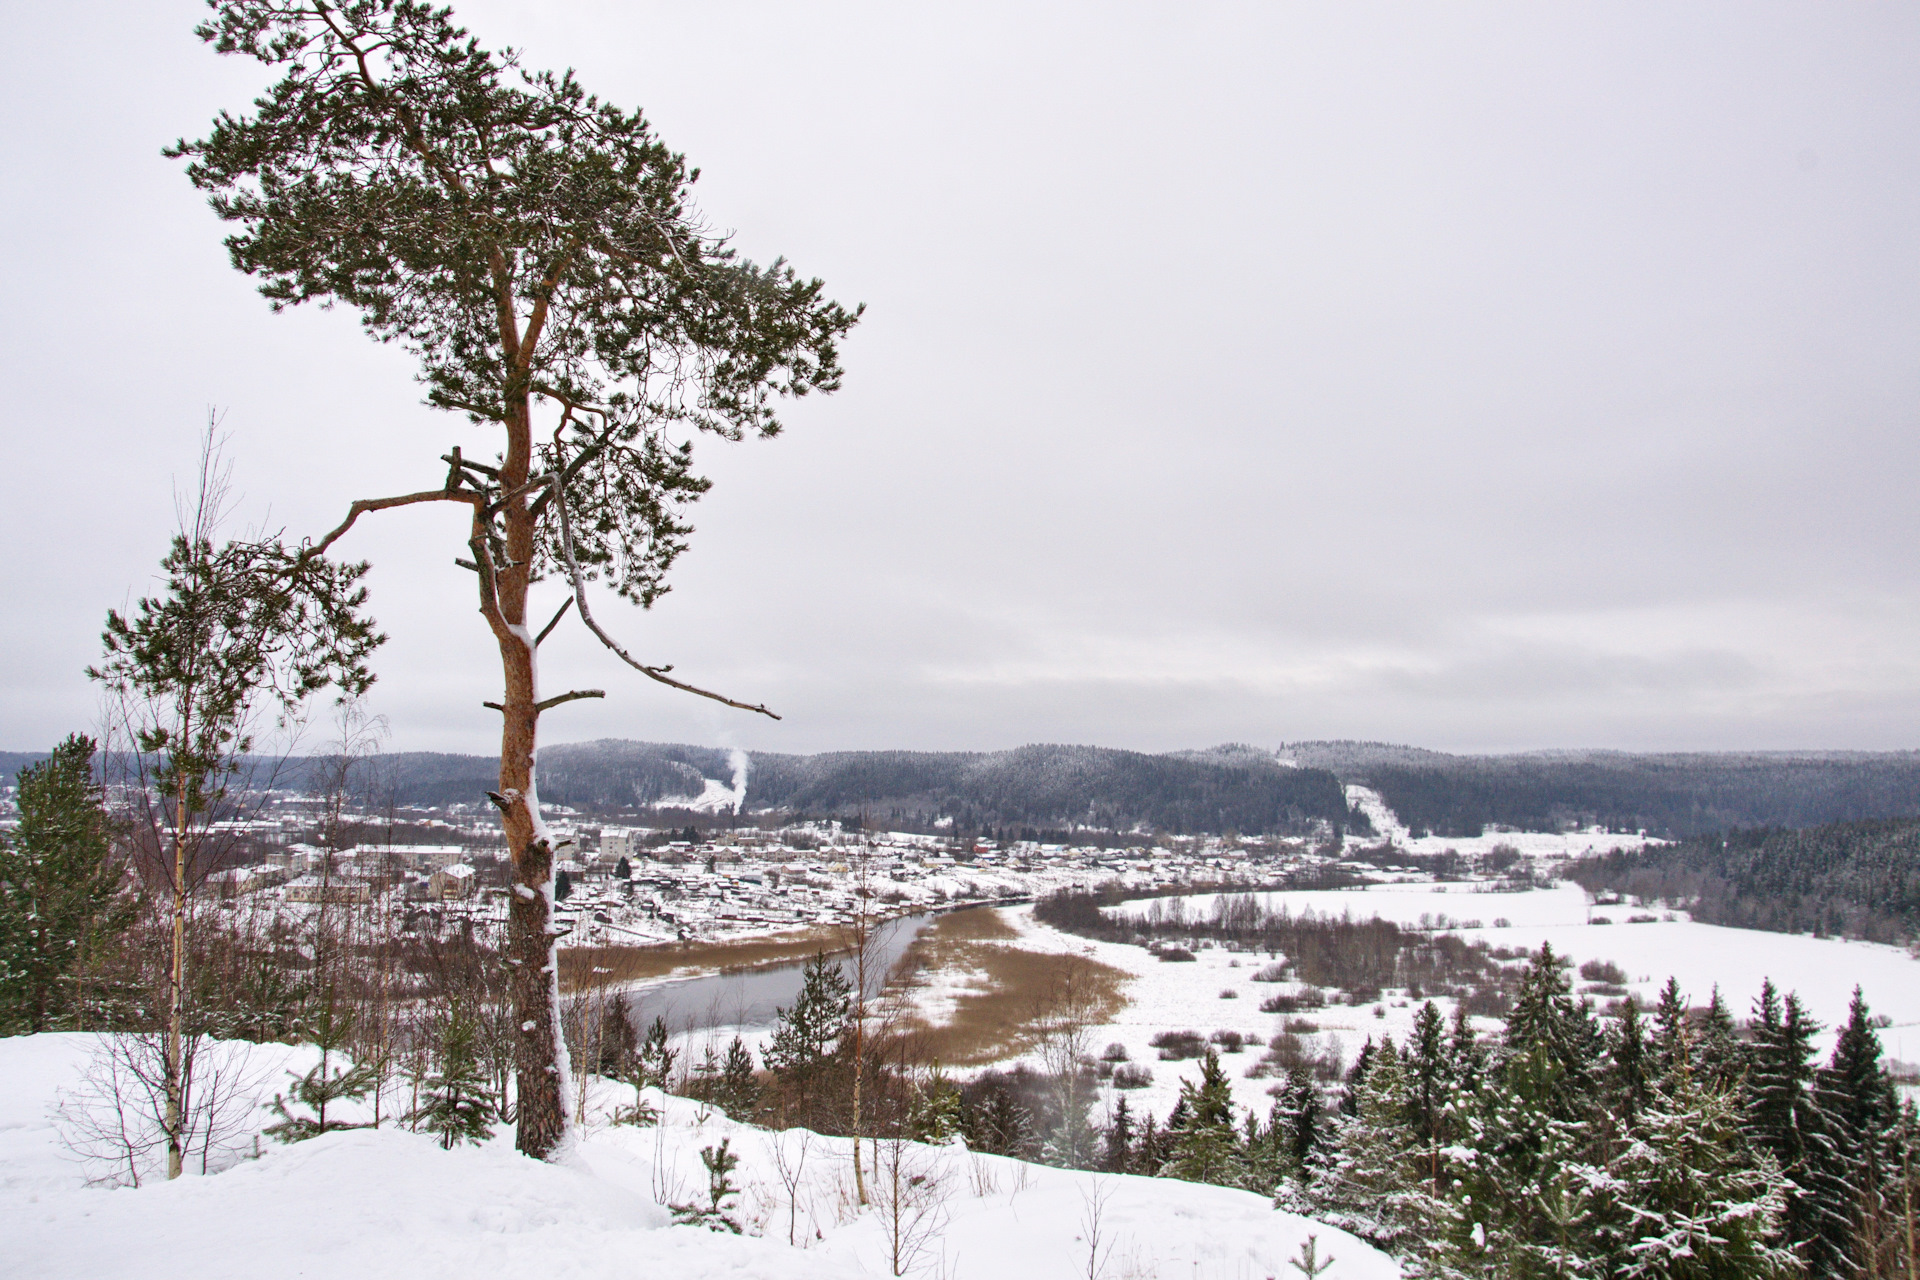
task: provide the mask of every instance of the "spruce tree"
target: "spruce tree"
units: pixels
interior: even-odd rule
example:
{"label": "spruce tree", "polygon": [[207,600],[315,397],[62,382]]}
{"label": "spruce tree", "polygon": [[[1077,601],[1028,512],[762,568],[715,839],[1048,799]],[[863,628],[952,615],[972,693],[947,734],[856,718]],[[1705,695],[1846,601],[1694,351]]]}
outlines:
{"label": "spruce tree", "polygon": [[[1747,1054],[1743,1127],[1753,1146],[1767,1153],[1794,1185],[1787,1198],[1784,1225],[1789,1242],[1802,1250],[1814,1275],[1845,1275],[1851,1212],[1849,1189],[1831,1125],[1815,1094],[1814,1041],[1820,1030],[1793,993],[1780,1002],[1771,981],[1765,981],[1756,1004]],[[1703,1083],[1715,1082],[1723,1072],[1703,1072]]]}
{"label": "spruce tree", "polygon": [[736,1035],[732,1040],[722,1061],[709,1099],[731,1117],[742,1120],[750,1118],[759,1104],[761,1089],[756,1077],[753,1060],[741,1037]]}
{"label": "spruce tree", "polygon": [[491,1125],[500,1119],[498,1108],[476,1051],[473,1023],[462,1013],[456,1012],[447,1022],[440,1041],[438,1070],[423,1078],[419,1104],[406,1116],[409,1123],[436,1136],[447,1150],[462,1141],[479,1144],[492,1136]]}
{"label": "spruce tree", "polygon": [[1637,1131],[1608,1169],[1610,1177],[1601,1185],[1619,1228],[1594,1260],[1623,1280],[1761,1280],[1801,1275],[1800,1263],[1782,1233],[1788,1183],[1769,1154],[1751,1155],[1742,1136],[1735,1094],[1700,1078],[1683,1061],[1651,1094],[1640,1115]]}
{"label": "spruce tree", "polygon": [[1456,1004],[1450,1026],[1448,1049],[1449,1073],[1459,1093],[1471,1095],[1476,1093],[1483,1077],[1486,1065],[1486,1053],[1478,1038],[1463,1004]]}
{"label": "spruce tree", "polygon": [[1539,1056],[1555,1065],[1552,1107],[1562,1119],[1573,1116],[1592,1085],[1592,1069],[1599,1059],[1602,1039],[1587,1005],[1574,1003],[1564,961],[1544,942],[1523,974],[1503,1040],[1503,1054],[1509,1062]]}
{"label": "spruce tree", "polygon": [[1481,1087],[1459,1144],[1468,1154],[1452,1166],[1436,1251],[1444,1274],[1508,1277],[1594,1274],[1581,1259],[1588,1248],[1595,1206],[1587,1154],[1593,1138],[1588,1116],[1568,1082],[1569,1072],[1543,1042],[1526,1047],[1510,1045]]}
{"label": "spruce tree", "polygon": [[1608,1037],[1607,1101],[1610,1113],[1622,1128],[1631,1129],[1650,1100],[1652,1085],[1651,1069],[1653,1055],[1649,1050],[1637,1000],[1630,994],[1623,1002],[1620,1013]]}
{"label": "spruce tree", "polygon": [[1157,1176],[1167,1157],[1167,1147],[1165,1131],[1159,1127],[1153,1114],[1149,1112],[1141,1126],[1140,1135],[1133,1157],[1133,1172],[1148,1176]]}
{"label": "spruce tree", "polygon": [[1407,1074],[1391,1040],[1383,1039],[1358,1087],[1358,1113],[1343,1125],[1339,1149],[1326,1176],[1314,1190],[1314,1200],[1325,1209],[1326,1219],[1396,1254],[1426,1237],[1432,1212],[1418,1165],[1419,1144],[1410,1123],[1410,1105]]}
{"label": "spruce tree", "polygon": [[1253,1108],[1248,1108],[1243,1145],[1248,1172],[1246,1186],[1251,1190],[1273,1195],[1289,1171],[1284,1112],[1277,1097],[1263,1126]]}
{"label": "spruce tree", "polygon": [[908,1118],[908,1131],[913,1140],[933,1145],[944,1146],[963,1134],[964,1105],[959,1089],[939,1068],[936,1064],[923,1084],[915,1090]]}
{"label": "spruce tree", "polygon": [[1170,1157],[1159,1172],[1163,1176],[1224,1186],[1245,1186],[1249,1172],[1234,1122],[1231,1085],[1222,1068],[1217,1052],[1209,1047],[1202,1061],[1199,1081],[1183,1080],[1176,1110],[1181,1112],[1180,1122],[1168,1121]]}
{"label": "spruce tree", "polygon": [[1742,1056],[1735,1021],[1716,983],[1699,1025],[1695,1053],[1695,1067],[1713,1087],[1724,1090],[1733,1087],[1741,1076]]}
{"label": "spruce tree", "polygon": [[72,978],[92,947],[131,923],[134,898],[121,892],[125,864],[111,854],[109,821],[94,773],[95,741],[76,733],[57,746],[48,759],[20,770],[16,780],[19,823],[10,834],[0,832],[0,1034],[36,1033],[69,1023],[76,1004]]}
{"label": "spruce tree", "polygon": [[1372,1056],[1376,1050],[1372,1037],[1368,1036],[1345,1075],[1338,1110],[1341,1115],[1351,1117],[1358,1114],[1360,1084],[1370,1066]]}
{"label": "spruce tree", "polygon": [[1655,1053],[1654,1072],[1656,1078],[1665,1078],[1675,1070],[1679,1054],[1692,1043],[1688,1027],[1688,1010],[1676,978],[1670,975],[1655,1005],[1653,1040]]}
{"label": "spruce tree", "polygon": [[1901,1180],[1898,1135],[1900,1114],[1896,1089],[1882,1060],[1882,1047],[1860,988],[1855,986],[1847,1022],[1840,1031],[1830,1063],[1818,1073],[1815,1089],[1821,1109],[1829,1121],[1836,1145],[1836,1162],[1847,1192],[1848,1214],[1855,1226],[1846,1251],[1863,1275],[1878,1275],[1882,1241],[1888,1237],[1890,1224],[1904,1215],[1890,1196]]}
{"label": "spruce tree", "polygon": [[1296,1177],[1307,1178],[1326,1142],[1326,1120],[1322,1095],[1318,1085],[1304,1068],[1297,1065],[1290,1069],[1279,1098],[1286,1158]]}
{"label": "spruce tree", "polygon": [[1106,1171],[1116,1173],[1129,1173],[1133,1171],[1134,1144],[1133,1123],[1126,1097],[1122,1095],[1117,1098],[1112,1116],[1104,1135],[1104,1150],[1102,1166]]}

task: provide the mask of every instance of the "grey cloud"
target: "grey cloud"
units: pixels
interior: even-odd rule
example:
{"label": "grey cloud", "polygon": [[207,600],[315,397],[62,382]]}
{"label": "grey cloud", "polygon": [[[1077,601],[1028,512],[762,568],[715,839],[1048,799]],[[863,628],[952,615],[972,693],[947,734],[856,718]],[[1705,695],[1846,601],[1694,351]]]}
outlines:
{"label": "grey cloud", "polygon": [[[530,66],[575,64],[596,92],[648,110],[668,142],[702,166],[701,205],[753,257],[783,253],[870,313],[849,344],[846,391],[795,407],[781,440],[699,451],[717,481],[673,593],[650,616],[602,605],[638,650],[790,712],[773,726],[641,688],[575,636],[553,645],[547,680],[610,687],[607,706],[572,705],[546,725],[553,740],[611,733],[798,750],[1075,740],[1170,748],[1222,740],[1364,735],[1448,746],[1911,746],[1920,507],[1911,501],[1920,405],[1920,14],[1882,9],[1255,5],[676,6],[483,0],[458,7],[484,41],[523,46]],[[258,90],[258,70],[207,54],[188,34],[198,3],[94,2],[25,10],[12,30],[21,56],[5,84],[8,270],[0,280],[0,359],[15,395],[6,444],[21,477],[0,515],[9,554],[0,573],[0,745],[39,746],[94,716],[84,679],[105,609],[146,586],[204,407],[225,406],[249,516],[299,533],[330,526],[351,497],[420,488],[446,444],[487,447],[470,427],[421,407],[403,353],[369,346],[343,313],[271,315],[223,259],[219,227],[158,148]],[[391,642],[375,697],[400,746],[489,749],[497,672],[452,559],[458,531],[433,513],[401,513],[356,533]]]}

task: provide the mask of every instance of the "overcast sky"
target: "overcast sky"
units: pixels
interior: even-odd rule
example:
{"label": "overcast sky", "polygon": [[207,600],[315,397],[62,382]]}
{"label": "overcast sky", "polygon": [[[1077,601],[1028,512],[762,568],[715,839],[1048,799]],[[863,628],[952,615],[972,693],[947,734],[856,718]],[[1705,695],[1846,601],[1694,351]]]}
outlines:
{"label": "overcast sky", "polygon": [[[1149,749],[1352,736],[1455,749],[1920,746],[1920,234],[1920,8],[1905,5],[681,4],[468,0],[456,12],[486,44],[520,46],[530,67],[575,66],[590,90],[646,113],[702,171],[700,208],[752,258],[784,255],[868,315],[846,344],[846,390],[798,405],[777,441],[698,447],[715,482],[669,596],[647,615],[602,596],[597,610],[639,654],[786,715],[778,725],[642,683],[569,629],[542,649],[546,686],[609,689],[542,718],[547,742],[614,736],[793,751],[1084,742]],[[6,63],[0,343],[12,481],[0,511],[0,748],[37,749],[97,716],[86,679],[104,613],[150,585],[208,407],[223,411],[245,517],[304,535],[336,524],[350,499],[431,487],[446,447],[493,448],[480,429],[423,407],[405,353],[370,344],[347,312],[274,315],[226,261],[219,224],[160,147],[250,100],[264,72],[200,46],[193,0],[12,5]],[[371,702],[398,749],[496,750],[498,660],[462,571],[462,514],[430,505],[365,519],[341,551],[373,560],[373,609],[389,635]]]}

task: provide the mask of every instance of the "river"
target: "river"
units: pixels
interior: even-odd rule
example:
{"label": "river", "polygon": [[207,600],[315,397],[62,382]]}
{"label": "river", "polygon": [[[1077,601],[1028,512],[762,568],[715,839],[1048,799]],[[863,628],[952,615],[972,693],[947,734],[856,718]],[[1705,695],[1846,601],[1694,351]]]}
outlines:
{"label": "river", "polygon": [[[636,989],[626,996],[630,1017],[642,1031],[658,1016],[676,1033],[723,1027],[759,1030],[773,1027],[778,1007],[791,1006],[801,987],[804,962],[659,981]],[[893,918],[875,925],[874,933],[877,956],[867,983],[869,997],[879,995],[891,970],[921,931],[937,917],[929,912]],[[850,958],[842,957],[838,965],[852,983],[855,969]]]}

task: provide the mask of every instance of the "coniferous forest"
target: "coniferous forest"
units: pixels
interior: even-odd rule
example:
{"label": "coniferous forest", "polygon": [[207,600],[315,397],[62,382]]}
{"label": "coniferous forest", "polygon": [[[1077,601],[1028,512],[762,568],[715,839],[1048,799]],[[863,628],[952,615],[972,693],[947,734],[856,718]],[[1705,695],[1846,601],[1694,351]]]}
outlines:
{"label": "coniferous forest", "polygon": [[1920,820],[1887,820],[1830,824],[1796,830],[1773,828],[1734,831],[1630,851],[1616,851],[1574,862],[1564,873],[1590,892],[1611,892],[1683,906],[1697,921],[1738,927],[1863,938],[1883,942],[1903,942],[1920,934]]}
{"label": "coniferous forest", "polygon": [[[1545,947],[1513,967],[1510,1004],[1498,1030],[1477,1029],[1461,1003],[1450,1018],[1428,999],[1406,1044],[1370,1040],[1332,1091],[1298,1060],[1272,1088],[1269,1113],[1235,1113],[1222,1061],[1220,1045],[1204,1046],[1200,1081],[1187,1083],[1168,1117],[1136,1116],[1119,1106],[1102,1133],[1102,1167],[1251,1188],[1365,1237],[1398,1257],[1409,1275],[1445,1277],[1907,1277],[1914,1267],[1916,1108],[1899,1100],[1866,998],[1857,989],[1831,1055],[1819,1062],[1817,1026],[1796,996],[1765,984],[1753,1008],[1738,1017],[1715,991],[1697,1008],[1671,978],[1650,1010],[1626,996],[1603,1013],[1574,993],[1567,962]],[[1258,916],[1227,927],[1211,924],[1145,923],[1149,946],[1196,935],[1250,947],[1359,925]],[[1052,924],[1087,930],[1090,895],[1061,895],[1041,905]],[[1372,922],[1380,954],[1406,958],[1425,944],[1414,935]]]}

